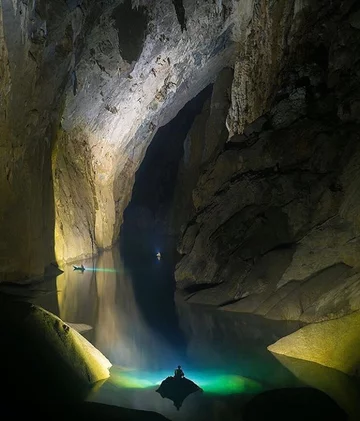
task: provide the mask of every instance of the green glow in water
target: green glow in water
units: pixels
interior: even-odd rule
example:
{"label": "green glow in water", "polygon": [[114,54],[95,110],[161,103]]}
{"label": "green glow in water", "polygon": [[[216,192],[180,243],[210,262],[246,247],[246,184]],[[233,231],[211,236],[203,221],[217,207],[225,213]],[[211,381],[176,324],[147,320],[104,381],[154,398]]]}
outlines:
{"label": "green glow in water", "polygon": [[253,380],[238,375],[226,374],[222,374],[224,375],[210,376],[199,382],[200,385],[205,392],[217,394],[226,395],[233,394],[256,393],[260,392],[262,388],[260,384]]}
{"label": "green glow in water", "polygon": [[[254,393],[259,393],[262,389],[261,384],[253,380],[234,374],[207,372],[201,372],[187,371],[186,376],[193,381],[207,393],[222,395]],[[154,373],[134,371],[123,371],[115,368],[111,370],[110,382],[121,388],[134,388],[141,389],[154,387],[158,387],[161,383],[170,373],[158,372]]]}

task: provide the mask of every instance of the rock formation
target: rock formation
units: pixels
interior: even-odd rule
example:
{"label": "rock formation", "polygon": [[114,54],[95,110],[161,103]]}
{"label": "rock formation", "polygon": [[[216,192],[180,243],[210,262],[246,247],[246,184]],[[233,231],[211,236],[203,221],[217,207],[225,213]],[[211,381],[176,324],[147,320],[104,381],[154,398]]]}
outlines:
{"label": "rock formation", "polygon": [[[226,143],[219,137],[220,148],[213,160],[203,167],[195,187],[191,190],[193,211],[184,225],[178,249],[183,256],[176,270],[177,286],[190,292],[189,301],[216,305],[224,310],[254,313],[270,318],[316,322],[340,317],[360,309],[359,226],[359,125],[360,59],[358,46],[360,37],[357,20],[359,6],[354,2],[280,2],[271,9],[266,2],[259,1],[249,24],[249,35],[236,63],[231,93],[231,103],[226,123],[229,130],[229,138]],[[207,139],[205,122],[197,142]],[[204,122],[209,111],[204,109]],[[179,184],[185,179],[179,174]]]}
{"label": "rock formation", "polygon": [[214,5],[205,0],[176,2],[171,1],[115,0],[100,2],[94,0],[25,2],[14,0],[1,3],[0,34],[1,166],[0,249],[1,253],[0,280],[21,280],[40,276],[48,264],[56,259],[59,263],[90,255],[110,246],[117,240],[123,212],[129,200],[135,172],[157,128],[171,119],[184,104],[214,80],[221,68],[233,62],[235,18],[238,12],[236,0],[224,0]]}
{"label": "rock formation", "polygon": [[55,401],[71,401],[84,399],[89,393],[94,384],[109,377],[109,370],[112,365],[108,359],[80,334],[57,317],[39,307],[23,302],[6,298],[2,294],[0,298],[1,303],[0,324],[2,335],[3,346],[0,351],[2,366],[2,375],[8,384],[4,396],[11,396],[11,400],[23,400],[34,403],[40,403],[44,400]]}
{"label": "rock formation", "polygon": [[[182,108],[184,104],[214,79],[219,70],[230,61],[232,56],[231,29],[233,15],[225,6],[218,11],[208,2],[183,2],[186,13],[186,31],[183,22],[178,22],[179,8],[170,1],[140,1],[135,8],[128,0],[124,2],[112,2],[112,6],[107,8],[89,34],[76,68],[77,91],[75,95],[70,91],[66,97],[59,143],[59,164],[55,166],[55,195],[59,201],[56,213],[56,254],[59,260],[70,260],[76,256],[90,254],[98,249],[112,246],[118,237],[123,212],[129,201],[135,173],[157,128],[170,120]],[[83,197],[76,197],[80,189]],[[67,212],[69,207],[73,209],[72,213]],[[137,34],[135,43],[133,33]]]}
{"label": "rock formation", "polygon": [[289,357],[315,362],[322,365],[327,366],[351,375],[360,375],[360,354],[359,350],[360,340],[359,332],[360,326],[360,312],[358,311],[341,318],[308,325],[294,333],[279,340],[268,348],[271,352]]}
{"label": "rock formation", "polygon": [[211,304],[229,311],[254,313],[268,318],[320,322],[344,317],[360,308],[359,164],[360,74],[360,11],[357,0],[280,0],[274,3],[268,0],[164,1],[126,0],[28,1],[14,0],[0,3],[0,281],[23,281],[40,277],[51,262],[63,263],[91,255],[112,246],[118,238],[123,212],[129,201],[135,173],[157,129],[172,119],[185,103],[210,84],[214,83],[212,96],[198,116],[185,142],[174,203],[173,230],[181,231],[178,251],[183,255],[176,271],[177,287],[191,293],[188,301]]}

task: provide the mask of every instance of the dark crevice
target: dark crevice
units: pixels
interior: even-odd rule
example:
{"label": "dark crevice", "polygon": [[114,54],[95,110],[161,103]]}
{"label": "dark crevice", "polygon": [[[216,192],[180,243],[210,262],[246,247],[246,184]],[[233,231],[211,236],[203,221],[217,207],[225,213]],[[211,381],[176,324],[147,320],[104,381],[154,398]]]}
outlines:
{"label": "dark crevice", "polygon": [[124,221],[121,231],[122,243],[144,253],[154,255],[158,250],[170,252],[167,238],[172,232],[172,224],[173,206],[179,165],[184,149],[183,145],[187,135],[194,122],[196,116],[201,113],[204,103],[210,96],[212,92],[212,85],[209,85],[194,98],[186,104],[182,110],[166,125],[159,128],[147,150],[144,158],[135,176],[135,182],[130,203],[124,212]]}
{"label": "dark crevice", "polygon": [[233,299],[226,301],[223,303],[219,305],[218,304],[218,308],[222,308],[228,305],[234,304],[245,299],[246,298],[248,297],[240,297],[242,298]]}
{"label": "dark crevice", "polygon": [[181,27],[182,32],[185,30],[187,30],[186,23],[185,9],[182,0],[172,0],[176,13],[178,21]]}
{"label": "dark crevice", "polygon": [[118,33],[119,48],[122,58],[130,63],[137,61],[141,54],[146,34],[148,22],[148,15],[145,7],[139,7],[133,10],[131,0],[126,0],[124,3],[115,8],[112,14],[112,18],[114,19],[114,25]]}
{"label": "dark crevice", "polygon": [[219,283],[208,283],[194,284],[184,288],[184,291],[189,294],[194,294],[200,291],[214,288],[222,284],[221,282]]}

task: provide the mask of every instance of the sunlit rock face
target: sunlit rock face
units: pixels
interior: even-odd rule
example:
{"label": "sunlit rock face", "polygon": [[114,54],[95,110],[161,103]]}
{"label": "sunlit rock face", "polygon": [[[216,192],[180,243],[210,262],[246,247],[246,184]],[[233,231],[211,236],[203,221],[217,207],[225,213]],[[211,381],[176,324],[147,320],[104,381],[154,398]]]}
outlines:
{"label": "sunlit rock face", "polygon": [[[254,313],[274,319],[301,320],[305,322],[315,322],[340,317],[360,308],[359,235],[359,110],[358,106],[360,85],[358,64],[360,33],[355,23],[359,5],[355,2],[339,2],[307,6],[305,1],[295,5],[293,20],[285,17],[289,14],[288,4],[267,11],[259,1],[258,15],[254,15],[253,43],[264,48],[249,49],[242,62],[236,64],[232,92],[232,99],[227,124],[231,136],[223,149],[201,173],[192,194],[193,212],[180,240],[179,251],[184,255],[176,270],[177,286],[191,291],[190,302],[214,304],[225,310]],[[264,25],[264,38],[260,38],[259,25]],[[241,64],[252,63],[252,73]],[[247,72],[246,90],[243,80],[241,73]],[[277,54],[287,54],[279,62]]]}

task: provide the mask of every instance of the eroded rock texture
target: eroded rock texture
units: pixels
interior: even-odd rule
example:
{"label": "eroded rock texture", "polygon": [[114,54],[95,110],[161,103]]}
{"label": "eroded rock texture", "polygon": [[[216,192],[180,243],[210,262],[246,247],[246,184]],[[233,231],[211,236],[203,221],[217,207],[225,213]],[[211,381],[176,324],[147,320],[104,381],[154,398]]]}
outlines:
{"label": "eroded rock texture", "polygon": [[[137,1],[138,8],[128,0],[124,2],[110,2],[89,34],[75,71],[76,91],[68,93],[63,114],[61,140],[66,139],[66,150],[60,146],[58,171],[55,178],[55,188],[59,192],[56,223],[56,249],[58,260],[70,260],[76,256],[90,254],[96,249],[110,247],[117,240],[124,210],[130,199],[135,173],[157,128],[166,123],[192,98],[213,80],[222,67],[231,62],[233,54],[232,29],[233,25],[232,2],[228,1],[218,10],[211,2],[203,1],[182,1],[183,9],[174,1]],[[90,158],[84,160],[90,165],[85,170],[80,156],[88,153]],[[73,199],[81,189],[83,198]],[[181,16],[185,10],[186,24]],[[73,210],[71,215],[66,211],[69,207]]]}
{"label": "eroded rock texture", "polygon": [[220,69],[231,62],[233,54],[234,1],[228,0],[216,4],[206,1],[193,2],[110,0],[103,2],[92,0],[66,1],[27,1],[14,0],[1,2],[0,39],[1,145],[0,164],[1,220],[0,245],[0,280],[21,280],[41,275],[46,265],[56,259],[61,262],[87,256],[112,245],[117,239],[123,211],[129,200],[135,172],[157,128],[171,119],[183,105],[213,80]]}
{"label": "eroded rock texture", "polygon": [[1,54],[0,87],[1,94],[0,139],[0,190],[1,194],[0,223],[0,280],[20,280],[41,275],[48,264],[55,260],[54,251],[54,228],[55,224],[53,183],[52,178],[52,156],[56,138],[60,139],[57,146],[68,153],[70,148],[58,133],[63,107],[65,89],[70,84],[74,84],[74,70],[84,45],[84,39],[100,10],[95,2],[87,1],[72,2],[42,1],[32,1],[26,2],[15,0],[1,2],[0,48]]}
{"label": "eroded rock texture", "polygon": [[[202,171],[192,192],[193,213],[183,231],[178,250],[184,255],[176,270],[177,286],[191,292],[190,302],[209,303],[230,311],[249,312],[275,319],[286,319],[313,322],[340,317],[360,308],[359,235],[359,165],[360,161],[359,124],[360,63],[359,48],[360,34],[357,24],[359,5],[355,2],[315,2],[310,5],[298,2],[290,9],[290,2],[278,2],[276,7],[266,8],[266,2],[258,1],[245,49],[236,65],[227,125],[232,136],[215,158]],[[294,20],[288,17],[293,12]]]}

